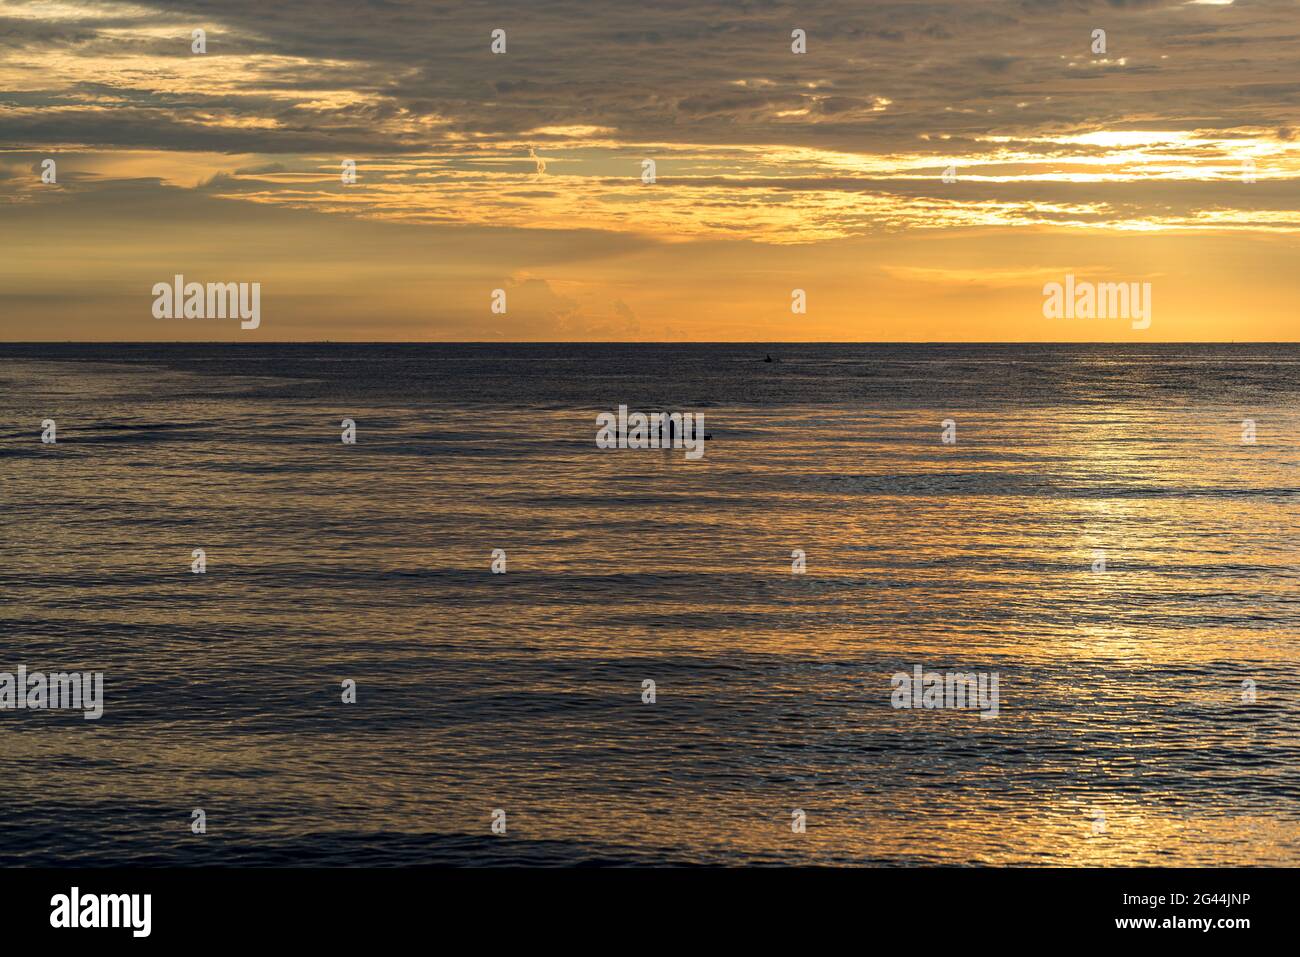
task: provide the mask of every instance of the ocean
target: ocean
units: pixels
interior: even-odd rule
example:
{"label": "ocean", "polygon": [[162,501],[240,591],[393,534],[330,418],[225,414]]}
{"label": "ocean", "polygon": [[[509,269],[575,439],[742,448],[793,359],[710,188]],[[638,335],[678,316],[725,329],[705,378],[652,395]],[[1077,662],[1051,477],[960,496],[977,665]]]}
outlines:
{"label": "ocean", "polygon": [[[1293,345],[1025,345],[591,344],[517,345],[0,344],[0,672],[103,672],[103,717],[70,710],[0,709],[0,863],[7,865],[1300,865],[1300,347]],[[706,453],[596,448],[596,416],[619,409],[702,413]],[[896,708],[892,675],[925,671],[998,675],[997,717],[961,708]],[[355,421],[356,444],[341,442],[344,418]]]}

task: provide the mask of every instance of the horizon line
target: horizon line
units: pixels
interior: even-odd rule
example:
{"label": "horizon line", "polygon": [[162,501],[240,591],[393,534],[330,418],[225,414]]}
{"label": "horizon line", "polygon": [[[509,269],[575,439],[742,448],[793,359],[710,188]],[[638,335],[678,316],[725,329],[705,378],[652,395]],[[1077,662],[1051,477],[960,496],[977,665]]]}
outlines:
{"label": "horizon line", "polygon": [[14,345],[235,345],[244,346],[269,345],[547,345],[746,345],[787,346],[830,345],[864,345],[868,346],[931,345],[961,346],[972,345],[1097,346],[1254,345],[1300,346],[1300,340],[1158,340],[1146,342],[1127,340],[787,340],[434,340],[361,340],[337,339],[247,340],[230,339],[218,340],[69,340],[0,340],[0,347]]}

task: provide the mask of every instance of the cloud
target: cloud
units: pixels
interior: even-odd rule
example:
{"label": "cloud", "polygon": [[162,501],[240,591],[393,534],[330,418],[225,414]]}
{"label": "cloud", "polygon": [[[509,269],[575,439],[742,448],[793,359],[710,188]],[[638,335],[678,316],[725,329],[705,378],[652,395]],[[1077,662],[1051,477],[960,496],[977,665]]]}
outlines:
{"label": "cloud", "polygon": [[[967,257],[1008,235],[1075,236],[1100,245],[1133,234],[1169,234],[1151,247],[1182,250],[1181,238],[1241,236],[1252,251],[1300,231],[1293,198],[1300,170],[1294,115],[1300,91],[1300,52],[1292,0],[1242,0],[1230,5],[1104,0],[832,0],[820,5],[712,0],[641,5],[575,0],[440,0],[357,4],[356,0],[155,0],[133,3],[10,0],[0,11],[0,228],[10,249],[39,229],[60,237],[71,255],[121,254],[140,282],[185,260],[274,276],[301,329],[346,327],[358,310],[379,309],[392,334],[484,335],[483,289],[516,277],[519,308],[497,322],[501,336],[662,336],[674,329],[746,330],[770,298],[716,308],[707,283],[759,282],[780,272],[787,298],[793,272],[824,276],[815,254],[906,301],[907,282],[930,288],[926,275],[987,276],[997,263],[889,261],[912,272],[870,273],[842,251],[963,240]],[[45,295],[41,258],[18,260],[27,296]],[[42,156],[59,158],[59,185],[45,189],[33,171]],[[1006,276],[1035,270],[1032,253],[1016,248]],[[190,29],[208,31],[208,54],[190,53]],[[491,54],[490,31],[507,30],[509,54]],[[836,313],[842,324],[864,298],[845,293]],[[341,159],[357,159],[358,183],[340,183]],[[1107,30],[1108,54],[1090,54],[1092,29]],[[790,52],[794,27],[808,31],[808,53]],[[640,182],[642,160],[657,161],[657,183]],[[638,292],[633,277],[649,275],[655,290]],[[1244,161],[1255,163],[1255,183],[1243,182]]]}
{"label": "cloud", "polygon": [[[0,72],[7,103],[39,109],[4,125],[0,142],[12,149],[68,144],[113,148],[218,149],[222,142],[246,152],[293,153],[328,149],[403,154],[465,141],[498,141],[537,126],[598,125],[616,127],[628,142],[785,144],[832,149],[900,150],[921,132],[960,135],[1008,121],[1020,99],[1050,97],[1053,121],[1100,128],[1136,118],[1170,127],[1193,115],[1200,125],[1274,124],[1294,108],[1297,45],[1282,30],[1289,7],[1279,2],[1171,8],[1163,3],[1002,0],[823,4],[813,13],[780,3],[738,10],[727,2],[660,5],[654,11],[589,2],[469,2],[367,5],[361,17],[353,0],[278,3],[163,1],[138,8],[93,2],[66,7],[66,18],[40,19],[37,4],[9,4],[0,19],[0,41],[13,51]],[[1090,31],[1098,25],[1108,30],[1110,57],[1126,66],[1091,70]],[[509,54],[494,57],[487,48],[492,24],[508,30]],[[187,32],[197,24],[209,31],[209,54],[191,55]],[[791,55],[787,38],[794,23],[809,31],[809,53]],[[801,109],[812,85],[830,98],[800,119],[786,111]],[[882,116],[850,104],[875,104],[883,97],[902,107]],[[735,81],[758,75],[770,81],[761,92],[737,90]],[[817,122],[827,114],[846,117],[838,126]]]}
{"label": "cloud", "polygon": [[547,167],[546,160],[537,154],[535,148],[530,146],[529,149],[529,155],[534,161],[536,165],[536,175],[539,180],[544,176]]}

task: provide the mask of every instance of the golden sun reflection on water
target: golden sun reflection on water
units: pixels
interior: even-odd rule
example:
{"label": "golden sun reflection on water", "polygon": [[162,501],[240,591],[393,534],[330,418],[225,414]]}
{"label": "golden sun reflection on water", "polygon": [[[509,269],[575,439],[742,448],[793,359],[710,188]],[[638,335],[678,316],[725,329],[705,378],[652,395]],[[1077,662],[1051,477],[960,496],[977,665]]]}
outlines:
{"label": "golden sun reflection on water", "polygon": [[[3,621],[30,664],[105,668],[110,706],[99,724],[34,713],[13,724],[6,767],[18,815],[46,815],[22,795],[60,794],[65,806],[105,815],[122,847],[162,847],[160,810],[202,800],[229,820],[233,846],[347,848],[347,835],[438,849],[453,835],[483,835],[492,808],[508,808],[514,853],[631,861],[943,864],[1296,864],[1296,651],[1295,453],[1277,438],[1296,426],[1294,410],[1263,409],[1260,443],[1235,442],[1235,410],[1114,407],[956,411],[958,444],[939,442],[944,411],[906,404],[870,409],[709,407],[707,457],[690,463],[679,453],[607,454],[591,450],[592,411],[462,408],[453,415],[397,404],[349,404],[363,441],[340,455],[332,403],[307,399],[249,400],[162,376],[156,388],[180,396],[159,407],[114,401],[109,369],[93,414],[65,412],[61,444],[5,463],[7,485],[24,506],[10,543]],[[890,674],[922,668],[999,673],[1000,714],[891,708]],[[336,688],[356,675],[364,708],[339,711]],[[508,575],[487,572],[491,547],[508,551]],[[187,573],[196,543],[210,555],[205,577]],[[658,683],[655,705],[639,702],[644,679]],[[790,574],[793,550],[806,552],[807,574]],[[1242,700],[1242,679],[1258,682],[1258,703]],[[794,810],[807,812],[807,834],[790,831]]]}

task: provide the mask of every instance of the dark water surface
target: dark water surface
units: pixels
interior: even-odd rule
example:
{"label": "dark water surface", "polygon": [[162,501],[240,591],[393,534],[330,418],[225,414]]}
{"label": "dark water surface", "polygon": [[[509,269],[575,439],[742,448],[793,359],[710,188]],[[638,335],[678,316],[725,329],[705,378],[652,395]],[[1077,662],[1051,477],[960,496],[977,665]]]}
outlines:
{"label": "dark water surface", "polygon": [[[106,712],[98,722],[67,711],[0,710],[0,864],[442,864],[693,863],[1300,864],[1300,348],[1295,346],[339,345],[0,345],[0,670],[103,670]],[[596,449],[595,415],[619,407],[700,411],[713,438],[699,462],[676,452]],[[891,708],[890,674],[916,666],[1000,674],[1000,715]],[[207,574],[190,574],[191,549],[207,550]],[[357,421],[357,445],[339,442],[343,417]],[[202,807],[209,833],[190,834],[191,810]],[[40,444],[45,418],[57,421],[58,444]],[[357,681],[357,704],[340,702],[343,680]],[[942,420],[956,421],[956,445],[940,442]],[[791,574],[793,550],[807,552],[807,574]],[[508,573],[489,571],[496,548],[507,551]],[[490,833],[496,808],[507,811],[507,834]],[[792,810],[807,812],[807,833],[791,833]],[[643,680],[656,682],[657,702],[642,704]]]}

